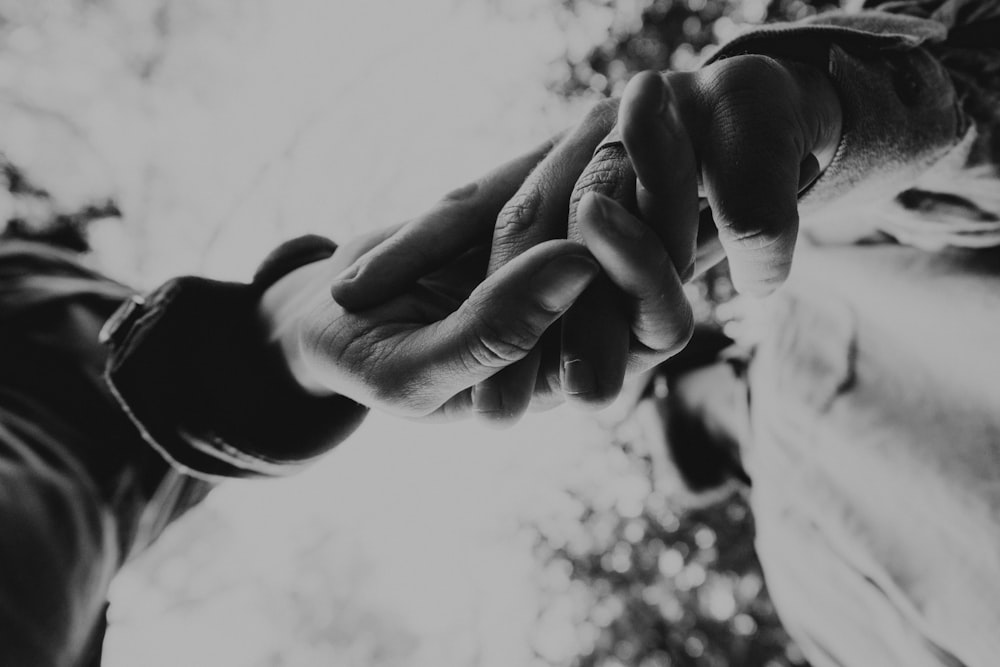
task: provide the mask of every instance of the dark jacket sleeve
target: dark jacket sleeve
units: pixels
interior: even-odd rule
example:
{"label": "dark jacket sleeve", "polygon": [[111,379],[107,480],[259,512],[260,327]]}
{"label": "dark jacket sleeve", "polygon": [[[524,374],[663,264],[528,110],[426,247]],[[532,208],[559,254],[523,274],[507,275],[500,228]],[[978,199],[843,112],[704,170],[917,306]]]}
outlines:
{"label": "dark jacket sleeve", "polygon": [[144,438],[179,470],[206,479],[284,475],[296,470],[338,444],[359,426],[368,409],[343,396],[316,397],[304,392],[290,375],[277,349],[266,341],[257,316],[258,301],[269,286],[294,269],[331,256],[337,247],[331,240],[309,235],[282,245],[266,259],[249,285],[187,276],[171,280],[145,297],[135,297],[124,304],[106,324],[102,337],[110,352],[105,377],[118,401],[141,432]]}
{"label": "dark jacket sleeve", "polygon": [[934,250],[948,246],[974,248],[1000,246],[1000,182],[997,178],[1000,148],[1000,0],[884,0],[867,2],[863,11],[826,13],[798,23],[768,25],[741,36],[721,48],[713,60],[751,52],[807,62],[827,69],[841,100],[844,132],[834,161],[801,199],[802,227],[808,233],[819,225],[826,234],[863,217],[878,231],[888,233],[901,242]]}

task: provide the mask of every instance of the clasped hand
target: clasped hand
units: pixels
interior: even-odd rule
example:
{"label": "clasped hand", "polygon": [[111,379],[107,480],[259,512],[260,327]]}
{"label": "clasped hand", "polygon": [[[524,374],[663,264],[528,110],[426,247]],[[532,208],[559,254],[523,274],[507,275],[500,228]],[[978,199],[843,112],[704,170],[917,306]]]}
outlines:
{"label": "clasped hand", "polygon": [[[699,220],[713,219],[737,289],[762,296],[782,284],[790,269],[798,226],[797,195],[816,178],[837,147],[841,129],[840,106],[832,84],[820,69],[759,56],[739,56],[718,62],[695,73],[639,73],[629,84],[621,100],[600,102],[577,127],[449,195],[425,215],[396,228],[362,238],[338,250],[331,259],[297,270],[274,286],[265,297],[265,319],[301,384],[315,393],[341,393],[365,404],[406,416],[455,418],[471,411],[502,424],[517,420],[529,406],[545,407],[566,399],[600,407],[617,397],[626,375],[647,370],[686,345],[694,323],[682,282],[724,255],[699,249]],[[707,203],[712,217],[700,214]]]}

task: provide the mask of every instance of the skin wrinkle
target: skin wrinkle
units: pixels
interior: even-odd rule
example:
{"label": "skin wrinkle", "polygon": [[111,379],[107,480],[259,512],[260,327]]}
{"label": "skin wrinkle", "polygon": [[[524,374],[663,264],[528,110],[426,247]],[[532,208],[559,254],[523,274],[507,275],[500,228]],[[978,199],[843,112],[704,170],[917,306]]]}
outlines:
{"label": "skin wrinkle", "polygon": [[503,230],[504,234],[494,238],[494,244],[514,243],[513,239],[507,240],[508,236],[524,230],[531,226],[538,216],[538,212],[544,201],[538,188],[531,188],[527,190],[521,189],[504,206],[498,216],[496,227],[498,231]]}
{"label": "skin wrinkle", "polygon": [[[623,161],[616,164],[609,164],[607,172],[603,170],[602,175],[596,174],[584,174],[574,192],[569,209],[569,221],[568,238],[579,242],[582,238],[576,223],[578,216],[579,205],[583,196],[589,192],[596,192],[609,197],[621,203],[628,209],[636,209],[634,204],[635,198],[634,191],[630,191],[626,187],[616,187],[621,182],[631,184],[632,177],[631,170]],[[605,175],[616,169],[622,169],[621,181],[617,181],[615,177]]]}
{"label": "skin wrinkle", "polygon": [[[547,240],[569,236],[565,227],[570,214],[570,202],[573,192],[573,182],[568,177],[582,172],[590,161],[594,148],[614,125],[618,108],[618,100],[608,100],[597,104],[588,113],[584,121],[550,152],[531,174],[515,196],[521,219],[501,216],[498,220],[493,238],[494,244],[488,267],[489,276],[519,253],[534,245]],[[496,391],[504,396],[504,405],[527,407],[537,382],[538,368],[542,366],[541,350],[536,350],[482,382],[493,384]],[[588,293],[601,283],[602,277],[598,276],[578,299],[577,303],[586,303]],[[510,417],[515,420],[521,415],[512,413]],[[576,305],[566,314],[572,313]]]}
{"label": "skin wrinkle", "polygon": [[521,359],[531,350],[510,342],[504,341],[496,337],[497,333],[495,326],[483,323],[478,327],[479,331],[476,334],[463,339],[463,355],[473,361],[469,368],[481,367],[499,369],[507,367],[511,363]]}
{"label": "skin wrinkle", "polygon": [[[697,142],[701,148],[708,193],[717,211],[717,220],[730,246],[737,245],[732,257],[744,290],[766,292],[783,282],[790,268],[798,219],[796,207],[800,165],[811,137],[819,136],[820,117],[811,112],[797,88],[800,84],[796,76],[776,60],[761,56],[746,56],[699,75],[686,100],[678,100],[699,123],[710,123]],[[581,181],[581,188],[599,189],[608,176],[609,166],[599,153],[597,163]],[[765,112],[776,97],[787,101],[777,116]],[[761,193],[774,194],[776,201],[765,198]],[[771,167],[762,170],[758,165]]]}
{"label": "skin wrinkle", "polygon": [[502,326],[489,318],[477,317],[478,325],[471,339],[479,343],[479,347],[488,354],[479,355],[482,365],[492,368],[501,368],[521,359],[529,354],[534,347],[533,342],[538,336],[538,332],[533,325],[520,318],[507,319]]}
{"label": "skin wrinkle", "polygon": [[[581,168],[591,159],[590,151],[581,148],[593,144],[593,134],[605,135],[607,129],[613,126],[618,106],[617,100],[605,100],[594,106],[587,114],[584,121],[574,133],[570,134],[567,141],[558,143],[532,172],[522,186],[502,210],[497,222],[497,234],[494,238],[494,245],[511,246],[517,249],[532,245],[539,240],[527,243],[522,239],[507,240],[508,234],[527,233],[530,228],[537,227],[535,223],[547,213],[546,206],[550,199],[557,202],[565,201],[568,197],[559,197],[560,192],[550,192],[553,186],[565,182],[564,173],[576,171],[577,167]],[[511,252],[502,263],[491,260],[490,274],[515,253]],[[560,230],[543,230],[547,238],[556,238],[552,234]],[[559,168],[554,178],[549,174],[554,165]]]}
{"label": "skin wrinkle", "polygon": [[[691,98],[678,100],[688,117],[694,119],[696,136],[704,136],[701,169],[717,226],[724,232],[721,239],[728,245],[736,244],[755,254],[761,254],[797,228],[796,193],[791,191],[782,209],[775,210],[773,203],[761,201],[752,197],[740,197],[733,207],[716,194],[722,187],[727,174],[740,174],[739,188],[746,192],[765,190],[776,181],[773,174],[756,174],[764,182],[758,186],[746,183],[747,171],[743,163],[743,155],[749,152],[764,156],[760,162],[774,166],[783,165],[786,160],[775,159],[789,153],[796,154],[795,167],[796,173],[803,153],[800,140],[780,151],[772,142],[757,141],[752,151],[742,144],[755,134],[743,131],[743,127],[753,127],[762,122],[771,127],[783,120],[788,126],[788,130],[772,132],[775,136],[787,138],[797,134],[791,128],[801,129],[793,118],[737,120],[735,111],[767,107],[759,100],[772,97],[790,86],[795,88],[795,82],[781,64],[771,58],[753,56],[741,58],[740,62],[719,72],[704,70],[700,72]],[[791,263],[785,259],[777,263],[770,261],[759,267],[769,271],[754,270],[750,277],[767,291],[781,283]],[[797,189],[798,173],[786,175],[794,180],[792,188]],[[750,234],[741,234],[740,229],[759,228]],[[744,82],[746,77],[757,83],[750,88]],[[699,107],[711,109],[708,114],[698,113]],[[704,125],[706,116],[713,121],[708,129]]]}

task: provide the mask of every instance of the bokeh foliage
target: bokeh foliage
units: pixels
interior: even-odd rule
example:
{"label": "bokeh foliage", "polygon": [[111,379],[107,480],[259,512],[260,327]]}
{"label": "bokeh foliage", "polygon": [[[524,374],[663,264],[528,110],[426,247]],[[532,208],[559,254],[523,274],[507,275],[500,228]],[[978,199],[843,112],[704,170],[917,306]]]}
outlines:
{"label": "bokeh foliage", "polygon": [[839,2],[827,0],[559,0],[559,10],[569,34],[581,29],[577,24],[581,17],[590,17],[591,22],[605,25],[606,39],[596,46],[581,50],[570,39],[563,60],[556,64],[550,84],[554,90],[564,95],[591,93],[606,95],[620,93],[631,74],[648,69],[693,70],[722,44],[755,25],[767,22],[799,20],[820,12],[838,8]]}
{"label": "bokeh foliage", "polygon": [[[618,488],[609,503],[605,487],[599,490],[590,484],[568,490],[568,498],[577,506],[576,521],[538,522],[536,552],[547,565],[541,584],[550,606],[540,617],[535,652],[546,664],[580,667],[713,667],[736,666],[787,667],[807,664],[783,628],[770,601],[753,547],[753,518],[744,496],[737,493],[701,509],[685,509],[669,493],[654,489],[651,461],[634,451],[628,442],[615,441],[607,453],[609,478],[602,482]],[[559,623],[572,626],[574,632],[558,646],[551,645]]]}

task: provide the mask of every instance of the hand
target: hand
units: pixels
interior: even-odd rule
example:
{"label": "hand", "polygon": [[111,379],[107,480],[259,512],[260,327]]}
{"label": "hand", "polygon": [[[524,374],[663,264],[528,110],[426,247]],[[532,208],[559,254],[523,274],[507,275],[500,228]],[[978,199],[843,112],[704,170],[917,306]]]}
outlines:
{"label": "hand", "polygon": [[[590,161],[593,151],[615,124],[617,100],[599,103],[575,129],[551,140],[538,150],[503,167],[454,193],[441,204],[440,213],[412,221],[363,255],[333,283],[331,291],[338,303],[352,312],[374,307],[402,293],[417,280],[475,248],[484,248],[488,255],[497,221],[542,216],[548,223],[536,225],[534,229],[551,231],[550,236],[534,238],[532,246],[552,239],[565,239],[569,200],[576,180]],[[492,384],[479,384],[473,405],[480,414],[491,420],[510,422],[520,417],[532,399],[533,405],[547,407],[563,401],[557,362],[546,372],[539,373],[530,396],[519,396],[516,406],[505,396],[490,393]],[[546,346],[552,348],[546,357],[558,360],[558,334],[546,336]],[[529,360],[539,358],[539,352],[533,349],[525,355]]]}
{"label": "hand", "polygon": [[[636,293],[643,283],[633,278],[630,289],[610,267],[594,243],[610,244],[610,234],[601,234],[614,209],[599,213],[586,205],[588,192],[604,193],[640,215],[648,227],[641,242],[617,264],[622,271],[631,261],[639,273],[646,272],[646,294],[661,288],[668,302],[674,298],[672,279],[665,268],[639,270],[639,264],[668,256],[676,275],[687,278],[693,274],[699,223],[699,184],[700,179],[737,287],[752,294],[766,295],[788,276],[797,233],[797,194],[819,175],[821,165],[831,160],[840,136],[840,107],[835,91],[823,71],[799,64],[783,64],[764,56],[740,56],[721,61],[694,73],[640,74],[628,85],[618,111],[618,130],[605,140],[574,187],[569,213],[568,238],[582,240],[593,250],[608,274],[595,280],[562,321],[561,384],[568,397],[600,407],[618,395],[626,372],[639,372],[665,358],[685,340],[688,311],[678,303],[672,318],[661,314],[658,321],[642,317],[647,304]],[[490,267],[496,269],[540,240],[562,234],[562,222],[538,203],[543,164],[513,199],[514,207],[498,221]],[[518,405],[532,391],[528,362],[521,362],[487,381],[511,404]]]}
{"label": "hand", "polygon": [[[550,325],[561,316],[599,270],[583,245],[560,239],[535,246],[487,279],[485,273],[489,244],[472,245],[456,257],[439,262],[406,289],[370,309],[349,311],[330,298],[330,285],[338,274],[383,240],[391,245],[408,231],[406,226],[367,236],[339,249],[330,259],[302,267],[277,282],[263,295],[261,313],[267,333],[282,351],[293,376],[306,390],[318,395],[338,393],[370,406],[408,417],[459,418],[472,406],[471,386],[527,355]],[[490,228],[499,208],[546,149],[508,164],[480,181],[475,188],[465,188],[449,196],[430,213],[414,223],[418,228],[448,228],[486,216]],[[408,251],[399,262],[415,262],[414,254]]]}
{"label": "hand", "polygon": [[[659,275],[671,295],[667,270],[654,264],[667,255],[678,277],[691,278],[693,258],[704,254],[694,246],[698,231],[698,180],[702,180],[740,289],[764,293],[787,275],[797,222],[795,198],[800,184],[813,180],[839,143],[840,105],[824,73],[799,65],[784,66],[760,55],[727,59],[696,73],[664,75],[665,92],[653,84],[662,78],[652,72],[637,76],[626,91],[621,110],[617,100],[602,101],[574,130],[552,141],[554,147],[524,181],[497,217],[495,228],[484,219],[425,219],[412,223],[366,255],[333,290],[334,298],[349,308],[371,307],[406,287],[423,274],[493,236],[492,272],[537,243],[566,236],[581,239],[596,250],[607,215],[582,202],[587,191],[603,192],[641,215],[659,244],[642,245],[648,266],[633,265],[632,287],[639,287],[638,275]],[[634,298],[622,299],[605,277],[572,309],[564,324],[562,342],[551,340],[476,388],[474,408],[491,419],[510,421],[521,415],[531,400],[563,394],[601,406],[618,394],[626,370],[639,371],[661,360],[686,339],[686,304],[674,303],[675,313],[662,331],[641,331],[655,320],[643,318]],[[605,233],[606,250],[621,246]],[[623,143],[612,132],[617,121],[622,128]],[[720,260],[722,253],[705,253],[710,262]],[[794,185],[788,189],[789,174],[794,174]]]}

